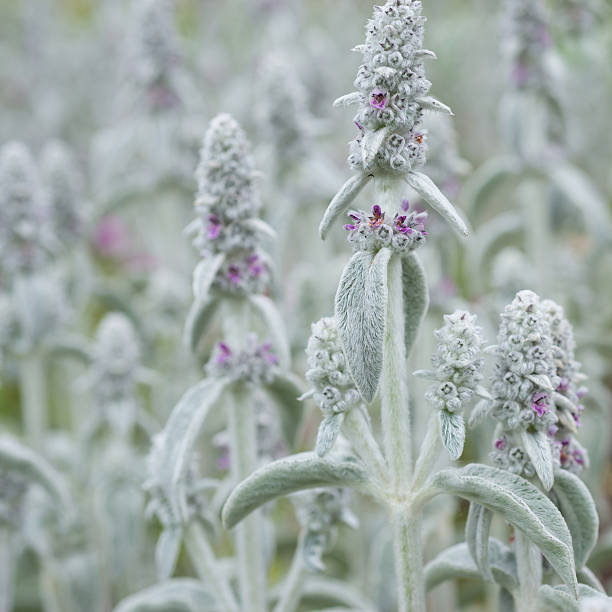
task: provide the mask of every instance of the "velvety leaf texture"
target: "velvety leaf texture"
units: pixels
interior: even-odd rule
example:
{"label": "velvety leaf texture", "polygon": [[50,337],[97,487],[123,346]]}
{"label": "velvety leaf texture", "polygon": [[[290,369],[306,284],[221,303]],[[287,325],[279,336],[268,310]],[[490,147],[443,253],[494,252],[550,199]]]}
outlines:
{"label": "velvety leaf texture", "polygon": [[485,579],[492,580],[491,571],[489,565],[488,553],[489,549],[489,536],[493,513],[489,510],[478,504],[472,503],[469,508],[468,517],[465,530],[465,538],[471,555],[479,570]]}
{"label": "velvety leaf texture", "polygon": [[184,343],[191,348],[192,351],[196,351],[199,343],[206,331],[219,305],[219,299],[215,296],[209,296],[204,300],[195,300],[188,313],[186,320],[184,334]]}
{"label": "velvety leaf texture", "polygon": [[440,430],[440,434],[443,445],[448,452],[452,460],[458,460],[462,453],[465,441],[465,423],[462,415],[448,412],[447,410],[439,410]]}
{"label": "velvety leaf texture", "polygon": [[249,297],[249,300],[260,317],[266,328],[266,337],[270,338],[273,347],[279,359],[279,363],[283,369],[289,368],[290,362],[290,350],[285,329],[284,321],[278,309],[272,300],[266,296],[262,295],[254,295]]}
{"label": "velvety leaf texture", "polygon": [[361,251],[355,253],[345,268],[337,292],[335,302],[335,312],[338,329],[353,378],[359,391],[366,401],[370,402],[375,396],[382,370],[387,297],[387,267],[392,252],[388,249],[383,249],[376,253]]}
{"label": "velvety leaf texture", "polygon": [[[473,560],[466,543],[460,543],[443,551],[425,566],[425,577],[426,589],[430,590],[445,581],[459,578],[482,579],[481,573]],[[496,582],[508,589],[514,589],[518,583],[514,557],[509,548],[494,538],[489,539],[489,555],[493,577]]]}
{"label": "velvety leaf texture", "polygon": [[521,440],[532,464],[545,490],[550,490],[554,481],[554,471],[552,453],[550,442],[548,437],[544,431],[527,431],[521,433]]}
{"label": "velvety leaf texture", "polygon": [[429,305],[429,296],[425,272],[419,259],[415,253],[410,253],[402,258],[402,276],[404,311],[405,313],[405,336],[406,354],[408,355],[416,339],[420,327]]}
{"label": "velvety leaf texture", "polygon": [[285,373],[276,376],[270,384],[266,385],[266,390],[276,403],[278,409],[282,432],[289,447],[292,448],[295,443],[295,439],[302,419],[303,405],[298,399],[302,394],[301,381],[296,377],[290,373]]}
{"label": "velvety leaf texture", "polygon": [[333,198],[325,212],[319,227],[319,232],[322,239],[324,239],[333,223],[350,205],[360,192],[374,176],[361,173],[350,177]]}
{"label": "velvety leaf texture", "polygon": [[255,509],[276,498],[305,489],[328,486],[346,486],[359,487],[366,484],[367,480],[365,472],[358,464],[350,462],[335,462],[318,457],[315,453],[301,453],[271,463],[257,470],[234,489],[224,506],[222,514],[223,523],[229,530]]}
{"label": "velvety leaf texture", "polygon": [[571,537],[569,530],[560,512],[554,505],[541,491],[524,479],[509,472],[479,464],[471,464],[461,469],[449,469],[438,472],[433,478],[433,484],[442,491],[454,494],[479,504],[501,515],[504,519],[523,532],[540,550],[565,583],[575,592],[576,580]]}
{"label": "velvety leaf texture", "polygon": [[555,483],[553,489],[553,493],[556,498],[561,513],[564,517],[571,534],[576,566],[579,570],[584,567],[596,543],[599,529],[599,519],[595,504],[589,490],[579,477],[565,470],[558,469],[555,474]]}
{"label": "velvety leaf texture", "polygon": [[115,607],[113,612],[169,612],[211,612],[218,609],[213,596],[201,581],[188,578],[180,578],[167,581],[145,589],[124,599]]}

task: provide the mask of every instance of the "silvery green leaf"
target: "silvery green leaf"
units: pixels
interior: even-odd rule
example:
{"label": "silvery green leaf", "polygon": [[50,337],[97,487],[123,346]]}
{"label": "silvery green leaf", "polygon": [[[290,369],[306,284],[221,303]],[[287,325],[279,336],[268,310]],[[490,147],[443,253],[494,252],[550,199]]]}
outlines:
{"label": "silvery green leaf", "polygon": [[269,224],[265,222],[259,218],[255,217],[247,220],[245,223],[246,224],[262,236],[273,240],[277,239],[277,233]]}
{"label": "silvery green leaf", "polygon": [[597,577],[588,567],[584,566],[583,568],[577,571],[577,576],[579,583],[583,584],[603,593],[605,593],[605,589]]}
{"label": "silvery green leaf", "polygon": [[322,560],[322,556],[325,551],[326,545],[326,535],[319,532],[309,531],[305,535],[303,543],[303,560],[306,566],[310,571],[317,572],[322,572],[327,568]]}
{"label": "silvery green leaf", "polygon": [[360,92],[352,92],[336,99],[333,103],[333,107],[346,107],[358,103],[362,100],[363,96]]}
{"label": "silvery green leaf", "polygon": [[414,253],[410,253],[402,258],[402,287],[404,307],[405,323],[405,338],[406,354],[409,355],[411,349],[416,339],[421,323],[427,312],[429,304],[429,294],[425,272],[418,256]]}
{"label": "silvery green leaf", "polygon": [[342,424],[344,421],[344,413],[336,413],[325,417],[319,426],[315,447],[315,451],[319,457],[323,457],[331,450],[340,432]]}
{"label": "silvery green leaf", "polygon": [[160,534],[156,545],[155,554],[158,581],[162,581],[171,577],[174,571],[178,557],[179,552],[182,539],[182,530],[180,526],[165,527]]}
{"label": "silvery green leaf", "polygon": [[319,576],[315,575],[307,577],[303,586],[303,593],[305,597],[313,598],[311,597],[323,598],[331,604],[336,604],[347,606],[349,610],[360,612],[374,612],[378,609],[360,589],[359,590],[345,581],[324,576]]}
{"label": "silvery green leaf", "polygon": [[122,600],[115,608],[113,612],[211,612],[219,610],[214,598],[209,590],[201,581],[189,578],[176,578],[147,588]]}
{"label": "silvery green leaf", "polygon": [[539,430],[521,432],[521,440],[532,464],[545,490],[550,490],[554,482],[554,470],[552,452],[550,441],[546,433]]}
{"label": "silvery green leaf", "polygon": [[40,485],[61,508],[63,512],[71,511],[71,497],[67,481],[50,463],[30,448],[9,434],[0,434],[0,468],[20,475],[28,482]]}
{"label": "silvery green leaf", "polygon": [[577,426],[574,418],[573,417],[573,411],[566,407],[565,402],[560,401],[557,396],[564,397],[560,394],[554,393],[552,398],[557,408],[557,416],[560,423],[572,433],[577,433]]}
{"label": "silvery green leaf", "polygon": [[284,322],[278,309],[272,300],[268,297],[264,295],[252,295],[248,297],[250,302],[266,327],[266,334],[270,339],[277,355],[281,368],[288,369],[290,364],[290,350],[286,332]]}
{"label": "silvery green leaf", "polygon": [[484,387],[481,385],[476,385],[474,392],[478,397],[491,401],[494,399],[490,392]]}
{"label": "silvery green leaf", "polygon": [[350,177],[336,194],[328,206],[326,210],[319,226],[319,234],[324,240],[333,222],[343,213],[372,178],[372,175],[361,173]]}
{"label": "silvery green leaf", "polygon": [[454,494],[479,504],[499,514],[508,522],[521,531],[536,545],[565,583],[575,592],[576,580],[570,532],[560,512],[548,498],[532,484],[518,476],[500,469],[478,464],[471,464],[461,469],[451,469],[443,470],[434,475],[432,479],[433,484],[442,491]]}
{"label": "silvery green leaf", "polygon": [[436,53],[430,50],[426,49],[420,49],[415,52],[414,56],[417,58],[430,59],[437,59],[437,57]]}
{"label": "silvery green leaf", "polygon": [[487,208],[489,198],[498,187],[506,180],[517,175],[521,169],[521,164],[519,158],[512,156],[503,156],[490,158],[472,174],[467,180],[464,187],[462,201],[466,203],[464,207],[473,224],[479,219]]}
{"label": "silvery green leaf", "polygon": [[430,380],[438,380],[437,376],[435,372],[430,370],[417,370],[412,373],[413,376]]}
{"label": "silvery green leaf", "polygon": [[601,237],[608,236],[611,222],[607,203],[603,197],[597,190],[589,179],[579,168],[568,162],[561,162],[550,165],[549,172],[551,181],[570,203],[580,210],[583,214],[586,227],[594,234]]}
{"label": "silvery green leaf", "polygon": [[505,588],[501,587],[499,591],[498,600],[498,612],[516,612],[514,599],[511,592]]}
{"label": "silvery green leaf", "polygon": [[538,386],[539,386],[549,391],[553,391],[555,390],[550,379],[547,375],[533,374],[525,377]]}
{"label": "silvery green leaf", "polygon": [[552,587],[549,585],[543,585],[538,592],[538,612],[584,612],[588,611],[597,612],[605,612],[612,609],[612,598],[601,592],[585,584],[578,584],[578,600],[576,600],[564,585]]}
{"label": "silvery green leaf", "polygon": [[458,460],[462,453],[465,441],[465,423],[462,415],[449,412],[443,409],[439,411],[438,415],[440,423],[440,434],[443,445],[448,452],[452,460]]}
{"label": "silvery green leaf", "polygon": [[567,397],[560,393],[554,391],[552,394],[552,399],[555,404],[557,408],[562,408],[570,412],[577,412],[577,407]]}
{"label": "silvery green leaf", "polygon": [[594,501],[588,489],[579,477],[566,470],[557,469],[555,473],[555,482],[553,488],[553,492],[560,510],[567,524],[572,537],[575,563],[578,569],[583,569],[597,541],[599,526],[599,518]]}
{"label": "silvery green leaf", "polygon": [[435,98],[428,96],[426,97],[417,98],[416,101],[419,104],[425,109],[445,113],[452,116],[454,115],[450,107],[441,102]]}
{"label": "silvery green leaf", "polygon": [[212,257],[201,260],[196,266],[193,273],[192,286],[192,290],[196,301],[206,300],[215,277],[225,259],[225,254],[221,253]]}
{"label": "silvery green leaf", "polygon": [[210,410],[219,399],[228,384],[228,380],[222,379],[216,380],[206,379],[192,387],[185,393],[174,407],[164,428],[158,435],[160,444],[155,449],[158,454],[156,461],[158,468],[156,475],[165,488],[170,500],[176,500],[179,505],[179,510],[183,518],[188,517],[187,509],[180,506],[185,503],[184,479],[192,454],[193,446],[202,429],[205,420]]}
{"label": "silvery green leaf", "polygon": [[302,396],[302,386],[301,382],[297,377],[290,373],[283,373],[274,377],[271,383],[266,385],[265,389],[275,401],[278,407],[282,431],[289,448],[292,448],[295,443],[296,435],[302,420],[303,406],[300,400]]}
{"label": "silvery green leaf", "polygon": [[288,495],[300,490],[318,487],[335,486],[363,487],[367,485],[367,477],[365,472],[357,463],[347,461],[339,462],[323,459],[312,453],[300,453],[271,463],[257,470],[235,488],[224,505],[222,517],[225,528],[231,529],[246,516],[262,505],[278,497]]}
{"label": "silvery green leaf", "polygon": [[358,390],[368,402],[372,401],[376,393],[382,369],[383,351],[387,301],[387,267],[392,253],[391,249],[383,248],[376,254],[365,251],[357,251],[344,269],[337,291],[335,301],[335,313],[338,331],[342,341],[349,367]]}
{"label": "silvery green leaf", "polygon": [[476,565],[484,578],[489,581],[493,580],[488,558],[490,529],[493,513],[479,504],[471,503],[469,509],[465,530],[465,540],[471,555]]}
{"label": "silvery green leaf", "polygon": [[485,399],[481,399],[473,408],[468,419],[468,427],[471,429],[478,427],[486,418],[492,406],[492,404],[489,400]]}
{"label": "silvery green leaf", "polygon": [[410,171],[404,177],[405,181],[435,210],[445,219],[456,233],[463,236],[467,236],[469,232],[465,223],[455,208],[428,176],[420,172]]}
{"label": "silvery green leaf", "polygon": [[367,130],[364,132],[361,144],[362,160],[364,167],[368,168],[374,161],[388,134],[390,129],[387,125],[376,130]]}
{"label": "silvery green leaf", "polygon": [[[461,578],[482,579],[481,573],[473,560],[466,543],[460,543],[443,551],[425,566],[424,571],[426,590],[428,591],[445,581]],[[516,574],[516,564],[512,553],[509,548],[494,538],[489,538],[489,556],[493,577],[495,582],[510,590],[516,588],[518,581]]]}
{"label": "silvery green leaf", "polygon": [[200,341],[205,333],[215,314],[220,302],[218,296],[208,296],[208,299],[197,300],[193,302],[188,313],[186,320],[183,338],[184,343],[191,348],[192,352],[196,350]]}

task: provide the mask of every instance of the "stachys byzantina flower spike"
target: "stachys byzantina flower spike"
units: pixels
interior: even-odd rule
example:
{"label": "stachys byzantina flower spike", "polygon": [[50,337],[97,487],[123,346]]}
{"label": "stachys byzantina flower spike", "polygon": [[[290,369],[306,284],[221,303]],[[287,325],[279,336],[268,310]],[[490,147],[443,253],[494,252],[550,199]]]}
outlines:
{"label": "stachys byzantina flower spike", "polygon": [[30,274],[37,271],[48,262],[56,244],[50,225],[48,204],[43,191],[37,167],[28,148],[20,142],[9,142],[0,149],[0,265],[5,282],[11,282],[15,276],[22,274]]}
{"label": "stachys byzantina flower spike", "polygon": [[423,48],[424,19],[421,0],[388,0],[385,6],[375,6],[373,18],[367,23],[365,44],[355,49],[364,55],[354,83],[357,91],[337,99],[335,105],[359,104],[359,109],[354,119],[358,135],[350,144],[349,165],[358,173],[348,181],[333,199],[320,225],[321,237],[325,236],[331,224],[355,198],[372,177],[395,177],[408,183],[461,234],[467,234],[467,228],[452,205],[427,176],[417,171],[426,161],[427,135],[422,125],[423,111],[427,109],[452,114],[450,108],[428,95],[432,83],[425,77],[424,60],[435,57],[434,53]]}
{"label": "stachys byzantina flower spike", "polygon": [[[205,277],[211,289],[233,294],[247,294],[262,293],[268,285],[270,273],[268,262],[259,247],[260,232],[268,229],[262,221],[257,218],[261,205],[255,182],[256,175],[248,141],[244,132],[237,122],[229,114],[221,114],[213,119],[204,139],[197,171],[198,191],[195,204],[197,217],[187,230],[195,234],[194,244],[204,260],[194,274],[194,293],[205,290],[198,279]],[[207,270],[215,274],[213,278],[208,277]]]}
{"label": "stachys byzantina flower spike", "polygon": [[457,311],[452,314],[444,316],[444,326],[434,332],[438,343],[431,360],[433,369],[428,371],[418,371],[414,374],[437,381],[428,390],[425,395],[426,400],[438,411],[441,439],[452,459],[457,460],[462,453],[465,440],[465,424],[461,412],[473,397],[483,376],[484,361],[481,355],[483,340],[482,329],[476,325],[476,316],[464,311]]}
{"label": "stachys byzantina flower spike", "polygon": [[334,318],[326,317],[312,325],[312,333],[306,349],[307,359],[309,368],[306,373],[306,378],[313,386],[313,399],[322,411],[324,418],[320,425],[315,449],[318,455],[323,456],[331,450],[337,439],[346,413],[354,408],[365,410],[365,406],[351,376]]}

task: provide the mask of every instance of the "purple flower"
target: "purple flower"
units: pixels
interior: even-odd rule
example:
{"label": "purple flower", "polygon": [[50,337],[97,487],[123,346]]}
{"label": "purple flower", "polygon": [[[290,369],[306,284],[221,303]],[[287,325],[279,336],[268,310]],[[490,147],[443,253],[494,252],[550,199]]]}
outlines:
{"label": "purple flower", "polygon": [[555,426],[554,424],[550,426],[547,431],[547,435],[550,437],[554,437],[557,433],[559,429],[556,425]]}
{"label": "purple flower", "polygon": [[563,377],[562,379],[561,377],[559,384],[557,388],[557,391],[564,393],[568,391],[569,387],[569,381],[567,378]]}
{"label": "purple flower", "polygon": [[515,64],[512,73],[512,78],[514,82],[517,86],[524,86],[528,80],[529,74],[529,69],[526,63],[520,61]]}
{"label": "purple flower", "polygon": [[573,457],[576,462],[577,463],[582,466],[583,464],[584,466],[584,457],[581,451],[577,449],[576,448],[573,452]]}
{"label": "purple flower", "polygon": [[380,205],[374,205],[372,209],[372,216],[369,217],[369,223],[370,227],[378,227],[383,224],[384,220],[385,213],[381,209]]}
{"label": "purple flower", "polygon": [[403,199],[402,202],[401,207],[403,211],[408,211],[410,207],[410,201],[407,199]]}
{"label": "purple flower", "polygon": [[361,221],[361,217],[356,214],[351,212],[349,216],[355,223],[352,224],[350,223],[344,225],[344,229],[348,231],[352,231],[357,230]]}
{"label": "purple flower", "polygon": [[381,90],[374,90],[371,94],[370,99],[370,103],[371,107],[378,109],[385,109],[387,101],[386,93]]}
{"label": "purple flower", "polygon": [[547,392],[536,392],[532,397],[532,403],[531,407],[540,417],[544,414],[548,412],[549,400]]}
{"label": "purple flower", "polygon": [[218,365],[222,366],[228,363],[232,356],[231,350],[228,345],[223,342],[218,342],[217,347],[218,353],[215,360]]}
{"label": "purple flower", "polygon": [[241,279],[241,271],[238,265],[234,264],[230,264],[228,268],[228,272],[227,272],[229,280],[234,284],[238,284]]}
{"label": "purple flower", "polygon": [[210,214],[208,217],[207,238],[212,240],[217,238],[219,236],[221,229],[221,223],[216,215]]}
{"label": "purple flower", "polygon": [[362,133],[364,132],[364,128],[359,121],[355,120],[354,122],[355,124]]}
{"label": "purple flower", "polygon": [[252,254],[247,260],[247,265],[250,272],[253,276],[258,277],[264,270],[264,266],[258,254]]}
{"label": "purple flower", "polygon": [[278,365],[278,359],[272,350],[272,346],[270,342],[268,342],[261,345],[258,349],[258,353],[260,357],[264,359],[264,361],[270,365]]}
{"label": "purple flower", "polygon": [[496,448],[497,449],[501,451],[505,450],[506,444],[506,439],[504,438],[500,438],[496,440],[494,444]]}
{"label": "purple flower", "polygon": [[578,399],[582,399],[588,392],[588,388],[583,386],[584,387],[580,387],[576,392]]}

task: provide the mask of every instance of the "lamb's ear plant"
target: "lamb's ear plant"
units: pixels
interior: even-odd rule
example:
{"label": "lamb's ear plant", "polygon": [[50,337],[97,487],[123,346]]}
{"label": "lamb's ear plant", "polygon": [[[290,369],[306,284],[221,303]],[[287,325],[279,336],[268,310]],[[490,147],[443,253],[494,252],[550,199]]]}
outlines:
{"label": "lamb's ear plant", "polygon": [[[494,512],[516,530],[518,547],[515,578],[511,564],[499,562],[507,589],[517,590],[521,610],[534,609],[538,588],[536,567],[541,567],[541,553],[567,588],[567,596],[575,602],[578,592],[572,536],[565,519],[545,492],[553,485],[553,463],[549,440],[529,427],[524,441],[544,484],[544,491],[518,474],[480,464],[434,471],[442,446],[455,459],[461,456],[466,431],[460,411],[478,394],[486,404],[495,402],[495,395],[479,386],[482,336],[471,314],[455,313],[438,333],[440,343],[433,360],[434,369],[421,373],[437,381],[426,396],[435,409],[415,460],[406,361],[427,307],[427,288],[424,271],[414,251],[425,239],[424,214],[410,211],[403,201],[402,185],[407,182],[461,234],[468,232],[460,216],[430,180],[417,170],[425,155],[425,135],[419,130],[423,107],[447,111],[447,107],[427,95],[430,84],[424,77],[423,62],[434,54],[422,49],[423,23],[420,1],[392,0],[376,8],[367,29],[366,44],[358,48],[365,56],[356,81],[359,91],[339,99],[338,104],[358,103],[361,107],[355,119],[360,135],[351,145],[349,161],[356,172],[332,200],[319,229],[322,237],[370,180],[375,179],[375,202],[371,213],[352,211],[345,229],[355,252],[340,278],[335,303],[335,318],[315,324],[309,347],[309,379],[315,387],[312,396],[324,412],[315,451],[285,458],[263,467],[241,483],[228,498],[222,515],[225,526],[231,529],[260,506],[277,497],[312,487],[347,487],[371,496],[387,510],[394,547],[398,611],[425,611],[425,578],[421,545],[421,524],[426,503],[442,492],[465,498],[476,508],[468,522],[469,532],[477,534],[475,552],[488,577],[488,529]],[[539,411],[540,391],[557,394],[553,372],[520,371],[508,394],[527,393]],[[380,402],[382,445],[378,441],[367,408],[376,399]],[[475,567],[469,554],[453,568],[454,576],[463,576]],[[340,432],[350,441],[351,451],[338,456],[332,452]],[[540,359],[528,362],[531,368],[540,367]],[[527,341],[537,343],[537,328]],[[526,326],[534,316],[529,312],[525,313]]]}
{"label": "lamb's ear plant", "polygon": [[[273,301],[265,295],[270,283],[271,264],[260,246],[261,235],[273,233],[258,217],[260,205],[254,167],[245,133],[231,116],[223,114],[213,119],[204,139],[197,175],[196,219],[187,227],[201,258],[193,273],[194,300],[185,325],[185,345],[199,354],[214,319],[221,322],[222,340],[215,345],[207,364],[205,378],[186,391],[173,410],[163,430],[155,436],[149,459],[149,476],[147,487],[151,495],[150,514],[157,516],[162,526],[156,553],[159,579],[166,580],[173,574],[183,542],[198,576],[208,584],[218,607],[230,611],[247,610],[262,611],[267,609],[266,560],[262,516],[258,511],[236,531],[237,594],[224,571],[202,522],[200,497],[206,489],[225,488],[220,482],[200,479],[194,461],[198,438],[206,429],[212,413],[222,411],[229,428],[231,482],[236,483],[248,476],[258,465],[258,407],[261,402],[276,407],[286,445],[293,447],[302,408],[297,399],[301,392],[299,382],[287,372],[289,354],[280,318]],[[258,340],[258,333],[267,335],[271,341]]]}

